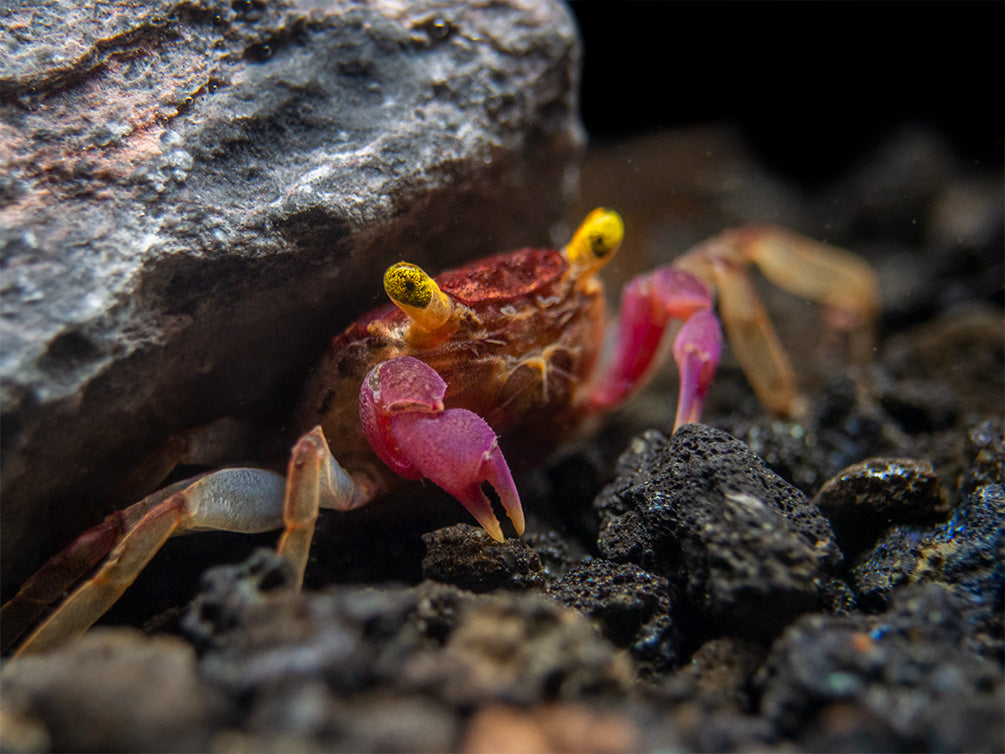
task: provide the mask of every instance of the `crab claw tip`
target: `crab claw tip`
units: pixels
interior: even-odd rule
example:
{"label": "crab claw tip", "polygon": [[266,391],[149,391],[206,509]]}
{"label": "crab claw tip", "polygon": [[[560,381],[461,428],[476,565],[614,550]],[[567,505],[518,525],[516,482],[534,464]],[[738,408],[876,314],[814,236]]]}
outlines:
{"label": "crab claw tip", "polygon": [[491,447],[484,455],[481,467],[481,479],[471,488],[471,494],[457,497],[493,539],[502,542],[504,538],[500,525],[491,503],[482,488],[481,482],[487,482],[494,490],[502,507],[513,526],[517,536],[521,536],[525,529],[525,521],[518,493],[510,471],[497,445],[493,443]]}
{"label": "crab claw tip", "polygon": [[[464,492],[455,491],[455,496],[491,537],[499,543],[506,540],[491,502],[478,483]],[[522,508],[514,487],[507,488],[502,480],[492,478],[492,472],[486,474],[486,479],[496,491],[502,505],[518,536],[522,535],[525,529],[525,523]]]}
{"label": "crab claw tip", "polygon": [[420,414],[403,414],[392,418],[393,432],[402,452],[419,473],[447,491],[463,504],[490,536],[499,541],[504,539],[501,527],[489,499],[482,488],[484,482],[492,487],[518,535],[523,533],[525,526],[523,513],[515,483],[497,442],[496,435],[486,422],[474,413],[464,409],[449,409],[438,415]]}

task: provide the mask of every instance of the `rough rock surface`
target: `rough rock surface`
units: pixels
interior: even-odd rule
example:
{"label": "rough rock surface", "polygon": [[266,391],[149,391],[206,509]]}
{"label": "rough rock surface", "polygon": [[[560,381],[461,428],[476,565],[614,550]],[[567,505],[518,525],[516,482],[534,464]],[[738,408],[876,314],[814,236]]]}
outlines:
{"label": "rough rock surface", "polygon": [[[207,751],[211,722],[221,719],[225,710],[224,698],[202,683],[192,647],[175,637],[163,636],[152,640],[127,629],[105,629],[88,634],[74,649],[26,659],[8,668],[3,675],[4,710],[19,710],[19,728],[4,728],[2,744],[5,750],[45,749],[87,751]],[[92,677],[97,673],[102,677],[96,688],[80,684],[78,679]],[[145,685],[151,693],[137,693]]]}
{"label": "rough rock surface", "polygon": [[[760,675],[762,713],[776,720],[782,730],[802,729],[802,743],[808,750],[890,750],[896,747],[932,751],[1000,751],[1005,743],[1000,723],[1004,699],[999,666],[972,653],[966,645],[978,626],[968,621],[967,598],[932,585],[922,590],[904,590],[886,613],[876,616],[805,616],[788,629],[775,645]],[[806,716],[816,717],[817,725],[805,726]]]}
{"label": "rough rock surface", "polygon": [[846,556],[850,557],[875,541],[885,528],[894,523],[913,522],[929,523],[945,517],[948,511],[948,503],[944,489],[930,464],[907,459],[872,458],[847,468],[826,483],[814,497],[812,501],[830,521],[839,545]]}
{"label": "rough rock surface", "polygon": [[1005,610],[1005,487],[998,483],[980,487],[956,510],[950,520],[929,528],[912,525],[891,526],[873,548],[862,555],[851,572],[857,591],[871,602],[885,602],[898,587],[914,583],[932,581],[957,584],[983,602],[989,614]]}
{"label": "rough rock surface", "polygon": [[620,564],[598,559],[570,570],[549,587],[548,593],[562,603],[592,618],[606,637],[617,646],[628,648],[640,674],[644,676],[657,676],[680,665],[683,657],[681,620],[674,612],[674,589],[668,579],[648,572],[633,564]]}
{"label": "rough rock surface", "polygon": [[[200,666],[207,682],[233,698],[252,699],[249,733],[263,739],[302,747],[304,737],[351,748],[404,751],[449,749],[459,727],[450,710],[505,705],[524,706],[544,700],[599,700],[623,694],[632,681],[629,663],[580,616],[537,594],[525,595],[504,592],[486,597],[431,581],[415,586],[339,587],[320,593],[293,594],[288,590],[256,591],[263,574],[281,572],[282,562],[263,550],[252,569],[223,567],[213,570],[186,631],[204,650]],[[295,695],[285,698],[279,689],[296,689]]]}
{"label": "rough rock surface", "polygon": [[725,433],[703,425],[685,425],[669,439],[654,431],[637,438],[619,461],[619,475],[595,501],[601,517],[599,549],[605,557],[619,562],[628,561],[665,576],[682,579],[684,593],[691,605],[701,612],[711,631],[770,636],[798,614],[816,607],[823,578],[842,558],[828,523],[800,492],[769,470],[747,447]]}
{"label": "rough rock surface", "polygon": [[377,299],[381,271],[402,257],[440,269],[463,258],[550,240],[550,231],[563,214],[583,137],[576,113],[579,43],[566,8],[551,2],[238,2],[216,0],[102,3],[98,10],[68,1],[18,5],[3,19],[0,40],[0,261],[3,271],[2,355],[0,359],[4,578],[7,587],[86,525],[140,493],[126,477],[172,434],[229,414],[267,416],[280,428],[297,384],[329,336]]}
{"label": "rough rock surface", "polygon": [[543,568],[539,555],[530,545],[513,537],[501,543],[494,541],[484,529],[466,524],[459,524],[442,528],[423,536],[427,551],[421,565],[424,578],[454,585],[476,593],[492,591],[496,589],[526,589],[543,583]]}

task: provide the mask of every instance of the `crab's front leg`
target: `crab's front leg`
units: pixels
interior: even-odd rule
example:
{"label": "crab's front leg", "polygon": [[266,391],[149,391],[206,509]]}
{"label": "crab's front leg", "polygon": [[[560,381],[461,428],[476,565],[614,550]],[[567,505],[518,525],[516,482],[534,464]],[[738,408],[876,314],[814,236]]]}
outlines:
{"label": "crab's front leg", "polygon": [[663,267],[632,280],[624,289],[613,358],[591,396],[589,406],[593,410],[605,410],[622,402],[645,383],[664,358],[664,334],[672,321],[681,321],[682,325],[674,341],[672,351],[678,366],[680,383],[675,427],[699,421],[706,394],[720,359],[722,338],[718,321],[712,310],[712,298],[705,286],[689,273],[670,267]]}
{"label": "crab's front leg", "polygon": [[412,357],[402,356],[380,363],[369,372],[362,387],[360,397],[360,415],[364,430],[373,450],[393,471],[406,478],[428,478],[460,501],[494,539],[503,541],[502,529],[482,485],[487,482],[495,491],[518,536],[524,532],[524,518],[516,487],[499,447],[495,433],[481,417],[466,409],[444,409],[443,400],[447,386],[437,372],[423,362]]}
{"label": "crab's front leg", "polygon": [[349,476],[333,458],[319,426],[298,440],[292,451],[286,479],[274,472],[252,468],[227,468],[173,485],[112,516],[80,537],[40,569],[2,609],[3,641],[7,647],[67,590],[73,587],[94,565],[104,559],[96,573],[78,587],[22,642],[17,654],[42,651],[57,646],[84,632],[114,604],[168,539],[173,535],[200,530],[218,530],[255,533],[284,528],[278,551],[290,561],[300,584],[319,507],[347,510],[367,503],[375,490],[364,480]]}
{"label": "crab's front leg", "polygon": [[[687,253],[672,265],[636,278],[625,288],[614,356],[586,405],[597,411],[618,404],[639,388],[661,362],[665,329],[674,318],[684,322],[672,348],[680,371],[680,394],[675,426],[699,420],[705,395],[719,359],[722,338],[709,289],[716,288],[722,320],[738,360],[760,401],[780,417],[797,414],[801,403],[791,365],[746,271],[750,264],[756,264],[770,281],[798,296],[824,304],[831,329],[845,338],[854,359],[866,361],[872,344],[872,327],[879,307],[875,274],[867,263],[855,255],[780,229],[749,226],[721,234]],[[589,216],[565,250],[573,265],[581,259],[602,258],[621,241],[622,228],[617,214],[602,209]]]}

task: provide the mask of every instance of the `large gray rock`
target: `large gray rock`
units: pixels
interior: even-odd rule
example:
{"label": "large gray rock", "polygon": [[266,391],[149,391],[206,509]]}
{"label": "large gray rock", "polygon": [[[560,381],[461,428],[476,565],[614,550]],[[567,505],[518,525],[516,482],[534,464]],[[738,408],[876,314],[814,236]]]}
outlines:
{"label": "large gray rock", "polygon": [[300,377],[333,333],[381,298],[380,275],[390,261],[406,258],[437,269],[488,252],[548,242],[576,180],[575,161],[584,140],[575,110],[579,51],[574,25],[565,7],[553,2],[332,2],[236,3],[208,0],[111,5],[100,11],[66,0],[15,9],[5,20],[0,42],[0,255],[2,263],[2,468],[4,580],[7,588],[98,516],[129,502],[122,479],[173,433],[230,414],[282,417]]}

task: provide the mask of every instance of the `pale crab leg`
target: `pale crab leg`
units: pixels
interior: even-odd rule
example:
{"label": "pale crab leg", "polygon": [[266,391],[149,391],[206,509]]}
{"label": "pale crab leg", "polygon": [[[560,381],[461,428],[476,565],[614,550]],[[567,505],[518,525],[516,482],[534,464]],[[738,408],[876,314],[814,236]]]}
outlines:
{"label": "pale crab leg", "polygon": [[373,450],[388,466],[406,478],[427,478],[445,490],[462,503],[489,534],[498,541],[504,540],[502,529],[482,486],[486,482],[494,489],[517,534],[523,534],[525,523],[517,489],[498,445],[495,433],[481,417],[465,409],[442,409],[446,385],[437,372],[417,358],[403,356],[383,362],[372,369],[364,381],[360,396],[361,423]]}
{"label": "pale crab leg", "polygon": [[846,250],[822,244],[781,228],[749,226],[727,234],[727,239],[739,249],[742,256],[755,263],[768,280],[781,288],[799,297],[820,303],[827,309],[829,325],[852,335],[851,356],[859,362],[870,359],[874,335],[873,328],[880,307],[877,274],[865,260]]}
{"label": "pale crab leg", "polygon": [[99,571],[66,599],[51,615],[32,632],[19,648],[15,656],[45,651],[71,640],[84,632],[109,609],[182,522],[185,514],[185,505],[180,493],[176,493],[147,513],[120,541]]}
{"label": "pale crab leg", "polygon": [[827,309],[831,327],[848,335],[853,358],[859,361],[867,360],[872,344],[872,327],[880,304],[875,273],[865,261],[849,252],[822,244],[778,228],[749,226],[725,233],[701,245],[678,260],[677,264],[717,288],[720,314],[731,345],[738,360],[760,401],[775,413],[784,416],[799,412],[799,399],[794,372],[778,337],[762,305],[746,270],[748,263],[754,262],[770,281],[795,295],[823,304]]}
{"label": "pale crab leg", "polygon": [[712,298],[705,286],[692,275],[672,267],[664,267],[633,279],[626,287],[623,294],[614,356],[591,397],[589,408],[600,411],[618,405],[643,386],[662,360],[664,335],[673,319],[685,322],[675,340],[673,351],[680,374],[680,390],[675,427],[699,420],[706,392],[721,355],[721,334],[715,317],[711,312]]}
{"label": "pale crab leg", "polygon": [[[123,534],[99,570],[75,591],[23,642],[17,654],[43,651],[80,635],[108,610],[134,580],[170,536],[183,531],[198,529],[221,529],[251,533],[271,530],[281,526],[284,482],[279,474],[257,469],[226,469],[198,478],[150,507],[149,498],[124,512],[124,519],[136,519]],[[44,583],[48,566],[29,582]],[[74,543],[63,554],[73,557]],[[57,586],[50,583],[48,589],[50,596]]]}
{"label": "pale crab leg", "polygon": [[738,263],[715,264],[715,274],[719,295],[719,311],[732,351],[761,403],[778,416],[790,416],[799,412],[799,397],[795,374],[790,361],[744,267]]}
{"label": "pale crab leg", "polygon": [[287,480],[272,471],[250,468],[228,468],[174,485],[122,512],[123,534],[116,530],[119,524],[111,524],[109,534],[96,527],[47,564],[9,604],[16,614],[27,605],[37,613],[47,605],[29,604],[29,598],[45,597],[51,602],[102,554],[100,550],[115,546],[97,572],[58,606],[52,614],[31,633],[18,650],[17,655],[47,650],[82,634],[115,603],[170,536],[192,531],[215,530],[256,533],[285,528],[278,550],[291,561],[300,584],[319,506],[347,510],[365,504],[374,494],[373,488],[347,474],[333,459],[319,427],[298,440],[292,453]]}
{"label": "pale crab leg", "polygon": [[284,530],[277,549],[293,566],[297,588],[302,585],[316,522],[321,507],[342,511],[354,510],[370,502],[378,494],[375,485],[365,478],[351,475],[342,468],[332,455],[320,426],[300,438],[293,448],[288,466],[282,512],[282,523]]}
{"label": "pale crab leg", "polygon": [[2,648],[5,652],[51,605],[57,601],[107,555],[120,540],[125,532],[134,527],[151,509],[190,484],[192,480],[186,480],[159,491],[124,510],[111,514],[103,521],[78,537],[68,546],[43,565],[0,610],[0,632],[2,636]]}

